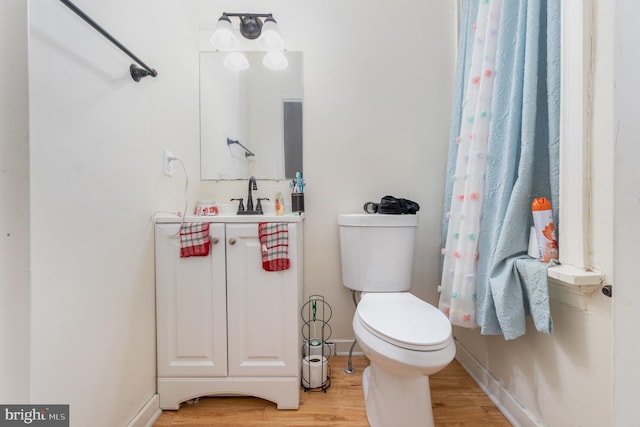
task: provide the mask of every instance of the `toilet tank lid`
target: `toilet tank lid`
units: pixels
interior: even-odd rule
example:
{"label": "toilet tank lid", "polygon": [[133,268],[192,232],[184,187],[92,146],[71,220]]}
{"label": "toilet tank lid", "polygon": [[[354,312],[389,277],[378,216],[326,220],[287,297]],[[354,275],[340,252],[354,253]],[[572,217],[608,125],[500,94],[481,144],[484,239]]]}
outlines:
{"label": "toilet tank lid", "polygon": [[452,331],[451,324],[445,315],[435,307],[425,302],[408,292],[398,292],[396,293],[369,293],[364,295],[357,307],[357,313],[361,320],[368,329],[380,337],[400,347],[416,350],[427,351],[432,351],[440,349],[446,346],[450,339]]}
{"label": "toilet tank lid", "polygon": [[338,215],[338,225],[351,226],[361,226],[396,227],[404,227],[417,226],[418,221],[416,215],[412,214],[395,215],[387,214],[377,214],[355,213],[353,214],[342,214]]}

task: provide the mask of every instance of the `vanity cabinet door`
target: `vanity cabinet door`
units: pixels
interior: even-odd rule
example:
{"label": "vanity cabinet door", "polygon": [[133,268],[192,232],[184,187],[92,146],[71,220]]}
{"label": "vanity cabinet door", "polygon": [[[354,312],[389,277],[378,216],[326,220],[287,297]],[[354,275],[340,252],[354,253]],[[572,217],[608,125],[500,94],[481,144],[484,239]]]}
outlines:
{"label": "vanity cabinet door", "polygon": [[180,240],[176,233],[179,229],[179,224],[157,224],[155,232],[156,264],[157,340],[158,377],[206,377],[227,375],[226,302],[225,247],[225,224],[210,224],[211,249],[208,256],[180,258]]}
{"label": "vanity cabinet door", "polygon": [[290,269],[277,272],[263,271],[257,224],[227,224],[226,236],[227,256],[228,333],[229,376],[240,376],[268,377],[277,376],[297,376],[299,372],[300,349],[298,347],[300,331],[299,324],[297,261],[297,233],[296,224],[289,224],[289,247]]}

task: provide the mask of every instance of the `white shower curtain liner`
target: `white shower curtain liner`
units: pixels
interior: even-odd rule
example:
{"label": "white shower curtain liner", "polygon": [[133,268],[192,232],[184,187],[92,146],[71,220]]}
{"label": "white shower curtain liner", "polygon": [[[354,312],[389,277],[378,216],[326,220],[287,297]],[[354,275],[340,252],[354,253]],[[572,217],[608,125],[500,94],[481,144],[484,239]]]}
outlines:
{"label": "white shower curtain liner", "polygon": [[476,290],[477,250],[481,211],[484,193],[484,178],[486,167],[486,155],[489,133],[498,30],[502,0],[480,1],[477,13],[477,19],[473,25],[474,37],[472,58],[462,108],[460,130],[455,139],[458,146],[453,183],[451,206],[448,216],[449,223],[446,245],[443,251],[444,259],[440,301],[439,308],[449,317],[452,324],[461,326],[476,327]]}

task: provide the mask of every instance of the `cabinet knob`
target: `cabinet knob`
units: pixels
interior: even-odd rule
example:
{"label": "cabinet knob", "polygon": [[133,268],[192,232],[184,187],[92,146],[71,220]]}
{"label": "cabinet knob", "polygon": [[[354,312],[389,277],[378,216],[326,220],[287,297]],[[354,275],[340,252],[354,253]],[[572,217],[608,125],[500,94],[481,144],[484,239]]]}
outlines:
{"label": "cabinet knob", "polygon": [[236,243],[236,239],[234,238],[230,238],[229,240],[229,244],[232,245],[234,245]]}
{"label": "cabinet knob", "polygon": [[211,240],[213,244],[217,244],[219,243],[219,239],[214,237]]}

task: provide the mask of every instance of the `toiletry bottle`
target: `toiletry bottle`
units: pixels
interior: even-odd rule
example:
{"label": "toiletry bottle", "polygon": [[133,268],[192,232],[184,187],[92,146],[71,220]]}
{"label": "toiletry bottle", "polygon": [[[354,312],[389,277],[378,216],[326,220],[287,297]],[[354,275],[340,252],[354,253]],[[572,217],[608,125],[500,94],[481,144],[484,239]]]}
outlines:
{"label": "toiletry bottle", "polygon": [[275,196],[275,205],[276,215],[280,216],[284,215],[285,209],[284,202],[284,198],[281,192],[279,191],[278,191]]}
{"label": "toiletry bottle", "polygon": [[535,198],[532,204],[532,211],[539,252],[539,258],[541,262],[548,262],[552,259],[558,259],[558,242],[557,242],[551,204],[548,199],[542,197]]}

